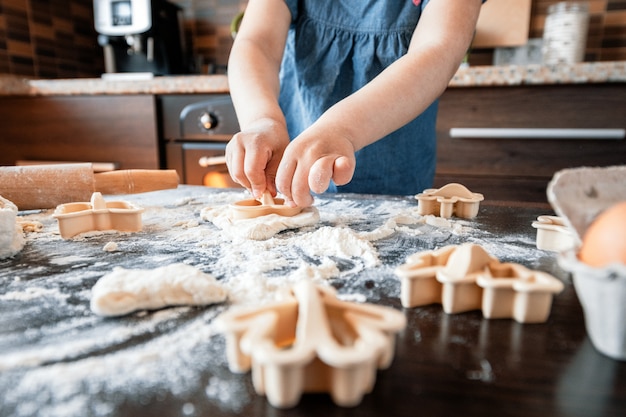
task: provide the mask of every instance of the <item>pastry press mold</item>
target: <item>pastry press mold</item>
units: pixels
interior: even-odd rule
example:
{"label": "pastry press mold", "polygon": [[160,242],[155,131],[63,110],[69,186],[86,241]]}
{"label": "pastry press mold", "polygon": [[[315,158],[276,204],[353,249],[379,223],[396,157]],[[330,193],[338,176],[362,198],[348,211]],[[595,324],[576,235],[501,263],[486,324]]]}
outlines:
{"label": "pastry press mold", "polygon": [[562,218],[557,216],[542,215],[544,216],[538,216],[537,220],[532,223],[532,226],[537,229],[536,244],[537,248],[543,250],[556,252],[560,252],[574,247],[576,243],[576,239],[574,234],[567,226]]}
{"label": "pastry press mold", "polygon": [[285,301],[249,310],[236,310],[225,313],[216,320],[217,327],[226,336],[226,351],[230,369],[234,372],[245,372],[252,368],[252,381],[257,394],[266,395],[269,402],[275,407],[284,408],[295,406],[303,393],[320,392],[329,393],[336,404],[344,407],[357,406],[364,395],[373,389],[377,370],[387,368],[393,359],[396,333],[405,328],[406,321],[402,313],[388,307],[340,301],[330,288],[319,287],[308,281],[301,281],[292,288]]}
{"label": "pastry press mold", "polygon": [[484,195],[472,192],[462,185],[457,183],[450,183],[438,189],[427,189],[414,197],[418,200],[418,213],[421,215],[438,215],[444,218],[450,218],[453,214],[458,217],[470,219],[477,216],[480,202],[484,200]]}
{"label": "pastry press mold", "polygon": [[300,207],[291,207],[284,204],[286,202],[281,198],[273,198],[269,192],[265,191],[263,195],[260,199],[247,199],[236,202],[231,205],[231,211],[233,219],[247,219],[259,217],[271,214],[277,214],[283,216],[291,217],[301,212],[304,208]]}
{"label": "pastry press mold", "polygon": [[85,232],[94,231],[116,230],[130,232],[140,231],[142,227],[141,214],[144,209],[127,202],[121,201],[105,201],[99,192],[92,193],[91,202],[77,202],[58,205],[53,216],[57,219],[60,233],[62,237],[66,239]]}
{"label": "pastry press mold", "polygon": [[424,251],[409,256],[406,263],[396,268],[396,274],[401,278],[401,302],[404,307],[409,308],[436,303],[440,303],[447,315],[481,309],[485,318],[511,318],[521,323],[534,323],[545,322],[548,318],[552,303],[553,295],[562,291],[564,286],[560,280],[546,273],[530,270],[519,264],[501,263],[489,254],[479,245],[468,243],[458,246],[447,246],[435,251]]}

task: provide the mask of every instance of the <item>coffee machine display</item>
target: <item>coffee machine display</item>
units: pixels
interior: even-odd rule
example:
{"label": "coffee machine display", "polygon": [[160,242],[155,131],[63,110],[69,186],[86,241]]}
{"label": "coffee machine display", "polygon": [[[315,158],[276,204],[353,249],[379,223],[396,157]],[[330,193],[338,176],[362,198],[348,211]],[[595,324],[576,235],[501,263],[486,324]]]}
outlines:
{"label": "coffee machine display", "polygon": [[95,28],[99,35],[98,40],[104,51],[106,75],[131,73],[153,75],[186,74],[192,72],[191,60],[187,53],[182,23],[182,11],[179,7],[164,0],[94,0],[94,16]]}

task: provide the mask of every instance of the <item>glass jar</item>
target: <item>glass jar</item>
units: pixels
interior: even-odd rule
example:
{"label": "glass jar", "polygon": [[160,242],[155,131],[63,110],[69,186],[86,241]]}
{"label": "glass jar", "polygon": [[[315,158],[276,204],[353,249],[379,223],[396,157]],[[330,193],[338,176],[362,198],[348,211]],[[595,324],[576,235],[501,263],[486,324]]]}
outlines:
{"label": "glass jar", "polygon": [[544,28],[542,52],[543,63],[550,65],[562,63],[571,64],[584,61],[589,21],[588,3],[584,2],[559,2],[549,6]]}

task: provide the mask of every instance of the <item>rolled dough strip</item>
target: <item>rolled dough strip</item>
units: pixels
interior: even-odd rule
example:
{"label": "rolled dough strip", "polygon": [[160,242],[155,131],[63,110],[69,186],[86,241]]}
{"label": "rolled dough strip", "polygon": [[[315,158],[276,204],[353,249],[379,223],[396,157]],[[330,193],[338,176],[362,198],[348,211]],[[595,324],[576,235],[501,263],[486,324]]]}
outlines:
{"label": "rolled dough strip", "polygon": [[178,263],[154,269],[125,269],[118,266],[98,280],[92,289],[91,310],[95,313],[102,316],[119,316],[140,310],[151,310],[173,305],[207,305],[224,301],[227,297],[226,291],[214,277],[186,264]]}

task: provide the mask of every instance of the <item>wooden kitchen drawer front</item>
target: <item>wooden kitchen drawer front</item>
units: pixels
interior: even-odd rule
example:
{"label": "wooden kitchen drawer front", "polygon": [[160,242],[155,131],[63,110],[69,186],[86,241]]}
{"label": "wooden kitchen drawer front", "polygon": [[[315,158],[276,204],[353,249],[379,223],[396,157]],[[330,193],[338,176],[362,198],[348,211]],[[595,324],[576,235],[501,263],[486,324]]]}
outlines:
{"label": "wooden kitchen drawer front", "polygon": [[0,133],[0,165],[13,165],[19,160],[38,161],[114,162],[121,169],[156,169],[160,167],[159,158],[156,111],[154,95],[116,95],[111,96],[15,97],[0,97]]}
{"label": "wooden kitchen drawer front", "polygon": [[517,139],[495,138],[490,139],[450,137],[450,128],[501,128],[626,129],[626,84],[578,85],[501,87],[450,88],[443,95],[440,101],[437,129],[438,141],[437,175],[457,175],[543,177],[550,177],[559,169],[576,166],[603,166],[626,163],[626,140],[582,139]]}

